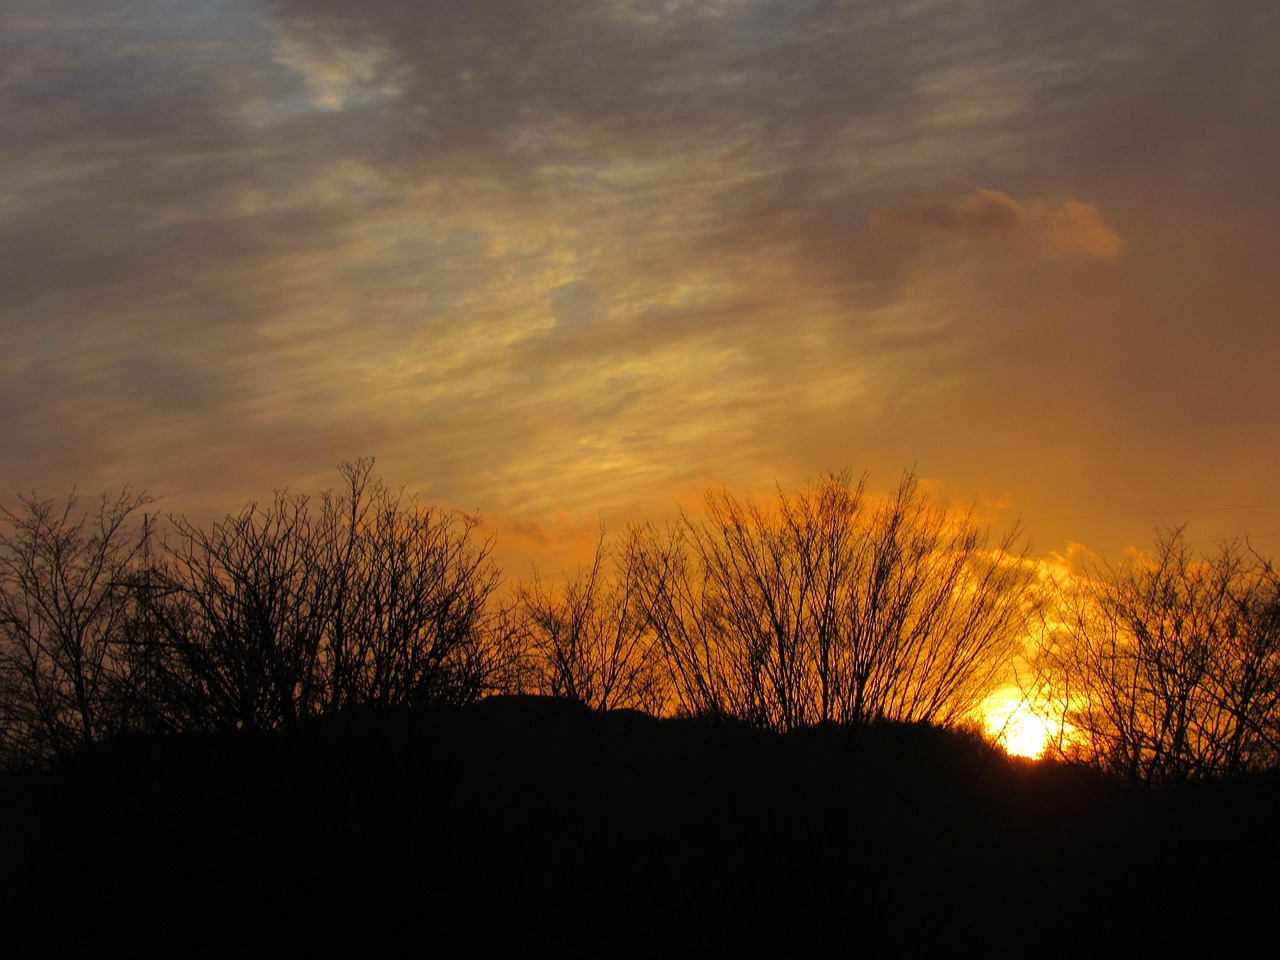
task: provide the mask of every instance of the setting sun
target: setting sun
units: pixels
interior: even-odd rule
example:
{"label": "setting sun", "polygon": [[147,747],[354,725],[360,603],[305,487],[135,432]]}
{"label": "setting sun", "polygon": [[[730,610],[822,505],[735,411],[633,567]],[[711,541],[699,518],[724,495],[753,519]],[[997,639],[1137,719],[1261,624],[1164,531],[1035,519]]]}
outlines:
{"label": "setting sun", "polygon": [[986,734],[1010,755],[1038,759],[1042,756],[1051,737],[1055,731],[1045,717],[1033,711],[1023,695],[1014,688],[995,692],[981,707],[981,718]]}

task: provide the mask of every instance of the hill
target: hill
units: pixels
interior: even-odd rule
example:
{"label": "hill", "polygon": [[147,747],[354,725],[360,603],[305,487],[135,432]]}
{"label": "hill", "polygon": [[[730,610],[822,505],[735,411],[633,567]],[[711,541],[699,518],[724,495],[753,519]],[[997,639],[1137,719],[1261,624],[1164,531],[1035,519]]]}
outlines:
{"label": "hill", "polygon": [[1241,942],[1269,913],[1278,884],[1269,868],[1280,849],[1280,790],[1271,778],[1164,793],[1136,792],[1077,768],[1013,760],[974,736],[924,725],[889,724],[772,734],[729,723],[653,718],[630,711],[598,713],[565,701],[511,696],[435,711],[362,711],[271,736],[130,737],[111,741],[49,771],[9,771],[0,781],[7,929],[66,939],[158,946],[192,937],[291,944],[409,942],[425,951],[546,946],[560,953],[620,956],[762,950],[913,955],[1004,945],[1055,952]]}

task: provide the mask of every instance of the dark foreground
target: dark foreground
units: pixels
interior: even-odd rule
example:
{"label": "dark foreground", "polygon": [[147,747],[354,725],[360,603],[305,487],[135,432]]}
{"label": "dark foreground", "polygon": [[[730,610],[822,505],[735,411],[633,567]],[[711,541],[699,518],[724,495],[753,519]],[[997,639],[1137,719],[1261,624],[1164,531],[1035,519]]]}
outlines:
{"label": "dark foreground", "polygon": [[1012,950],[1056,954],[1198,947],[1220,950],[1273,942],[1280,847],[1280,787],[1273,778],[1158,794],[1128,790],[1078,769],[1013,761],[974,738],[926,727],[891,725],[858,731],[822,729],[784,737],[695,721],[659,721],[634,713],[597,714],[560,701],[500,698],[457,711],[358,714],[287,735],[124,740],[103,746],[53,771],[0,776],[3,929],[16,944],[127,945],[162,951],[215,943],[289,951],[347,945],[423,955],[546,947],[560,955],[615,956],[760,954],[931,955]]}

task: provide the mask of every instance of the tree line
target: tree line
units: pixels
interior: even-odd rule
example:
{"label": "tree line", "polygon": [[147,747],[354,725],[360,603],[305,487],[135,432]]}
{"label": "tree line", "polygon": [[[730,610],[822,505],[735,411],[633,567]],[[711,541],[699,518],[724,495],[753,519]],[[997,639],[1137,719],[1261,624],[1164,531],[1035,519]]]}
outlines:
{"label": "tree line", "polygon": [[534,577],[505,591],[475,517],[433,508],[373,477],[371,459],[340,465],[341,486],[313,497],[285,492],[204,528],[181,517],[155,518],[150,497],[128,491],[86,507],[73,495],[61,504],[27,495],[0,517],[0,764],[47,763],[119,733],[282,729],[352,709],[464,704],[494,693],[537,693],[579,701],[595,708],[730,719],[773,730],[894,720],[950,725],[969,722],[990,691],[1008,680],[1017,664],[1029,699],[1052,713],[1060,733],[1050,746],[1055,755],[1147,783],[1230,776],[1275,766],[1280,745],[1280,581],[1269,561],[1235,543],[1208,557],[1194,556],[1179,530],[1160,535],[1154,555],[1069,578],[1046,578],[1015,532],[994,543],[971,515],[933,505],[910,472],[887,497],[873,496],[846,471],[767,503],[710,491],[701,512],[662,526],[638,523],[611,540],[602,533],[591,560],[573,576]]}
{"label": "tree line", "polygon": [[73,496],[61,505],[31,496],[5,515],[6,527],[0,535],[0,690],[5,755],[9,760],[36,761],[66,757],[84,745],[123,732],[274,730],[356,706],[407,706],[466,702],[504,685],[504,641],[492,600],[499,575],[488,560],[489,544],[475,540],[476,519],[431,508],[372,479],[369,459],[341,466],[342,487],[313,498],[281,491],[264,508],[253,504],[205,529],[178,516],[157,531],[148,496],[128,493],[83,510]]}

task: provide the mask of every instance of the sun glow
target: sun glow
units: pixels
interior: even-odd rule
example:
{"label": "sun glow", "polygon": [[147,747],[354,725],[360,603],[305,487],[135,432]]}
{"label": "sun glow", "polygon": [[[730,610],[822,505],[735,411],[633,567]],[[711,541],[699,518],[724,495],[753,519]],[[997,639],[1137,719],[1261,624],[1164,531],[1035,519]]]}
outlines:
{"label": "sun glow", "polygon": [[1044,711],[1033,710],[1026,698],[1019,690],[1000,690],[989,697],[980,710],[981,721],[988,736],[1010,755],[1036,759],[1042,757],[1051,739],[1059,729],[1043,715]]}

